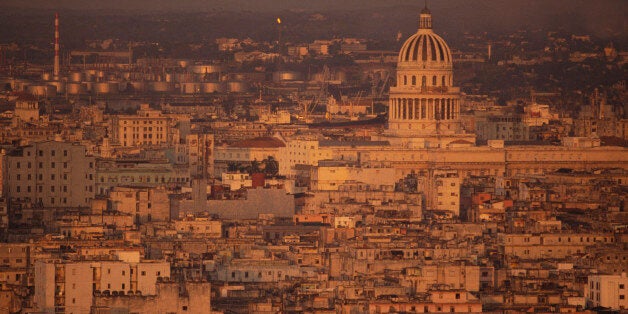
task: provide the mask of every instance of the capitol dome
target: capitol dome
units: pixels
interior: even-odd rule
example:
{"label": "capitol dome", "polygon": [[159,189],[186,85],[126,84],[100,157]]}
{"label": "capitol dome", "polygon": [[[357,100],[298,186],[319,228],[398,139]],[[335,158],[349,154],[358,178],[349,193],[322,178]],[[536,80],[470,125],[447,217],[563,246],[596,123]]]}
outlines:
{"label": "capitol dome", "polygon": [[398,62],[401,63],[424,63],[428,62],[433,63],[441,63],[450,66],[452,61],[451,52],[445,41],[439,36],[432,32],[427,33],[419,32],[412,36],[405,42],[400,51]]}
{"label": "capitol dome", "polygon": [[452,58],[450,49],[446,42],[439,36],[432,31],[432,21],[431,12],[426,8],[421,11],[418,31],[405,41],[400,51],[398,61],[400,66],[407,65],[417,65],[426,66],[428,65],[444,67],[451,67],[452,62]]}

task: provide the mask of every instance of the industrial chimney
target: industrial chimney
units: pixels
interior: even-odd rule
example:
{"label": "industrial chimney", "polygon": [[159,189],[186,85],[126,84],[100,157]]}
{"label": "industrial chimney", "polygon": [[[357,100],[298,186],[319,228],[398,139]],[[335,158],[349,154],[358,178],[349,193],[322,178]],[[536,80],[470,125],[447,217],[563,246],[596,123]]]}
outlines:
{"label": "industrial chimney", "polygon": [[54,37],[55,35],[54,50],[54,63],[53,76],[55,80],[58,80],[59,78],[60,67],[59,62],[59,17],[58,13],[55,13],[55,30]]}

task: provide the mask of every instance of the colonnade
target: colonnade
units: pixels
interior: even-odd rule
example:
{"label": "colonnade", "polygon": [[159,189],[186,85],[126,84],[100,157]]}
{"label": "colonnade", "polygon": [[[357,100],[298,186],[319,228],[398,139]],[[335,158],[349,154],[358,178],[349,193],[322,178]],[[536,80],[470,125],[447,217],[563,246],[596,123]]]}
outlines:
{"label": "colonnade", "polygon": [[459,112],[459,100],[450,98],[390,98],[390,112],[389,116],[390,120],[453,120],[458,118]]}

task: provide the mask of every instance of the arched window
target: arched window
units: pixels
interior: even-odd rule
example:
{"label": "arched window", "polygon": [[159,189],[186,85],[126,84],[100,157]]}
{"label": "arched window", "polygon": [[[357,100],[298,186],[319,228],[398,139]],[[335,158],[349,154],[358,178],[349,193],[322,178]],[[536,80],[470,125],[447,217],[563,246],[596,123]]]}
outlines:
{"label": "arched window", "polygon": [[404,81],[404,85],[407,85],[407,77],[405,74],[403,80]]}
{"label": "arched window", "polygon": [[425,87],[426,85],[426,76],[423,76],[422,79],[422,86]]}
{"label": "arched window", "polygon": [[444,76],[442,76],[442,86],[446,86],[446,77]]}
{"label": "arched window", "polygon": [[412,85],[415,86],[416,84],[416,76],[413,75],[412,78]]}
{"label": "arched window", "polygon": [[435,76],[433,76],[432,85],[435,86],[437,85],[437,77]]}

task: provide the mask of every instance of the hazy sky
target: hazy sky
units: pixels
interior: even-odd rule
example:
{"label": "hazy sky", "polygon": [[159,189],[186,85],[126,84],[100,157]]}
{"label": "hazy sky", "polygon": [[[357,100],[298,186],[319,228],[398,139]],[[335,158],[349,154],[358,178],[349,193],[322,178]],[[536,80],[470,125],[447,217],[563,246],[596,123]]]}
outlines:
{"label": "hazy sky", "polygon": [[[169,13],[237,11],[244,11],[249,19],[257,13],[269,15],[269,11],[287,11],[285,10],[327,13],[336,12],[336,16],[347,16],[348,23],[356,23],[356,19],[366,33],[370,34],[375,30],[387,28],[393,31],[402,30],[407,33],[415,27],[415,20],[425,0],[0,0],[0,24],[5,30],[0,29],[0,42],[4,39],[14,40],[17,34],[15,30],[24,29],[42,31],[49,26],[52,12],[58,11],[66,16],[82,16],[86,18],[91,14],[126,16],[131,19],[144,13]],[[525,28],[561,29],[581,34],[594,34],[606,39],[610,39],[620,46],[628,46],[628,0],[428,0],[428,5],[434,14],[434,24],[436,30],[451,33],[474,32],[505,32]],[[48,18],[44,21],[37,21],[43,16]],[[66,26],[71,21],[65,20]],[[110,24],[105,27],[116,27]]]}
{"label": "hazy sky", "polygon": [[[372,7],[387,7],[401,5],[423,5],[423,0],[1,0],[0,7],[11,7],[29,9],[65,9],[88,10],[189,10],[200,11],[205,10],[209,11],[218,8],[230,10],[273,10],[296,9],[321,10],[330,9],[346,9]],[[435,8],[457,6],[465,6],[478,9],[468,13],[472,14],[485,8],[493,6],[497,9],[508,11],[520,10],[530,6],[542,8],[546,8],[551,11],[568,10],[574,8],[578,10],[595,10],[600,7],[605,9],[615,7],[626,16],[628,5],[626,0],[428,0],[428,6]]]}

